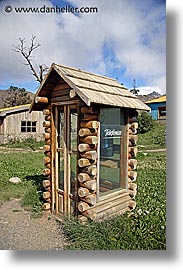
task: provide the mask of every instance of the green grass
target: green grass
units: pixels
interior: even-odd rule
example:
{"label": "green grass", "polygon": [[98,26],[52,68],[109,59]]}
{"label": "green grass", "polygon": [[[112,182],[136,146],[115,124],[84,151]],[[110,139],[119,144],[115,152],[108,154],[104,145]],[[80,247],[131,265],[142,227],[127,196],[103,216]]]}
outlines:
{"label": "green grass", "polygon": [[[62,227],[68,240],[68,245],[64,249],[79,250],[162,250],[166,249],[166,157],[165,153],[150,153],[146,155],[142,153],[138,153],[138,176],[137,180],[138,188],[138,192],[136,197],[137,207],[133,212],[120,216],[114,218],[100,223],[92,222],[85,226],[78,223],[74,218],[62,224]],[[14,198],[21,198],[21,203],[25,208],[30,210],[36,214],[40,214],[41,208],[41,199],[40,195],[42,190],[43,153],[38,152],[12,153],[0,154],[0,171],[1,175],[0,182],[0,204],[7,200]],[[139,145],[145,145],[146,149],[165,148],[163,138],[165,129],[165,125],[161,124],[156,124],[154,129],[150,132],[139,136]],[[9,177],[19,176],[23,182],[20,184],[13,184],[9,183]]]}
{"label": "green grass", "polygon": [[165,148],[166,146],[166,136],[165,138],[166,124],[164,123],[159,123],[155,121],[155,124],[151,131],[148,132],[144,134],[138,134],[138,146],[139,150],[150,149],[158,149]]}
{"label": "green grass", "polygon": [[70,244],[64,249],[79,250],[156,250],[162,250],[166,249],[166,201],[165,182],[166,174],[165,163],[166,159],[164,153],[153,153],[146,156],[139,154],[138,175],[138,193],[136,197],[137,207],[128,217],[129,213],[125,214],[126,215],[116,217],[107,221],[99,222],[92,222],[85,226],[81,225],[74,219],[65,222],[63,226],[65,233],[67,236]]}
{"label": "green grass", "polygon": [[13,139],[7,143],[5,144],[0,145],[6,147],[11,148],[17,148],[28,149],[32,149],[33,151],[37,150],[45,144],[45,142],[43,141],[39,141],[39,142],[32,138],[29,138],[21,142],[19,140]]}
{"label": "green grass", "polygon": [[[99,222],[91,222],[85,226],[81,225],[74,219],[67,221],[63,224],[63,228],[68,239],[69,244],[64,249],[77,250],[166,250],[166,156],[164,152],[146,154],[138,153],[138,178],[137,182],[138,188],[138,192],[135,199],[137,203],[136,209],[131,214],[127,213],[121,216],[116,217],[107,221]],[[156,149],[165,148],[165,132],[166,128],[165,124],[160,124],[155,122],[155,126],[150,132],[143,134],[138,134],[139,138],[138,145],[144,149]]]}
{"label": "green grass", "polygon": [[[21,203],[25,208],[30,210],[34,212],[39,212],[40,214],[41,208],[41,201],[40,196],[42,189],[42,182],[43,178],[42,173],[43,167],[43,153],[31,152],[22,153],[22,152],[14,153],[4,153],[0,154],[0,171],[1,175],[0,182],[0,191],[1,195],[0,200],[0,204],[8,200],[15,198],[21,198]],[[19,177],[23,182],[19,184],[11,184],[8,179],[12,177]]]}

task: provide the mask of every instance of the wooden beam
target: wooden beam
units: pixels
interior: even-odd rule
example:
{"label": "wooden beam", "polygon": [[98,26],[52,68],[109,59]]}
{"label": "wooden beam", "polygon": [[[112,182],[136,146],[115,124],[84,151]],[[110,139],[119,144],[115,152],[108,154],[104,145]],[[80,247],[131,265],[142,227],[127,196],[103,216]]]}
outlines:
{"label": "wooden beam", "polygon": [[51,193],[51,186],[47,186],[49,187],[45,187],[46,191],[47,191]]}
{"label": "wooden beam", "polygon": [[69,93],[70,98],[74,98],[76,95],[76,93],[72,88]]}
{"label": "wooden beam", "polygon": [[80,154],[82,158],[88,158],[86,159],[96,160],[97,158],[97,152],[95,151],[88,151],[84,153],[82,153]]}
{"label": "wooden beam", "polygon": [[83,144],[83,142],[89,144],[95,144],[95,146],[98,142],[98,137],[94,136],[86,136],[88,137],[84,137],[80,138],[80,140]]}
{"label": "wooden beam", "polygon": [[82,215],[92,220],[95,220],[96,218],[96,213],[92,210],[89,209],[87,210],[83,212],[82,211]]}
{"label": "wooden beam", "polygon": [[80,181],[80,185],[87,188],[92,191],[96,191],[96,184],[97,186],[96,180],[87,180],[89,181],[81,182]]}
{"label": "wooden beam", "polygon": [[80,127],[87,128],[93,128],[97,129],[99,125],[98,121],[86,121],[88,122],[85,121],[84,123],[84,121],[80,123]]}
{"label": "wooden beam", "polygon": [[133,128],[130,129],[129,127],[129,134],[135,134],[133,135],[137,134],[137,129]]}
{"label": "wooden beam", "polygon": [[43,147],[43,151],[46,152],[51,150],[51,146],[49,145],[44,145]]}
{"label": "wooden beam", "polygon": [[51,139],[46,139],[45,142],[47,145],[51,145]]}
{"label": "wooden beam", "polygon": [[136,191],[137,189],[137,184],[133,183],[134,182],[129,182],[128,185],[128,189]]}
{"label": "wooden beam", "polygon": [[51,175],[51,170],[47,168],[43,170],[43,174],[44,176],[48,176]]}
{"label": "wooden beam", "polygon": [[135,197],[137,193],[137,191],[135,190],[128,190],[130,197],[135,198]]}
{"label": "wooden beam", "polygon": [[51,133],[51,128],[49,127],[45,127],[45,132],[47,133]]}
{"label": "wooden beam", "polygon": [[136,206],[136,202],[134,200],[130,200],[129,203],[129,207],[133,210],[134,210]]}
{"label": "wooden beam", "polygon": [[80,187],[78,190],[78,196],[80,197],[84,197],[89,195],[92,193],[89,191],[90,190],[84,187]]}
{"label": "wooden beam", "polygon": [[88,144],[82,143],[84,144],[79,144],[78,147],[79,152],[83,152],[88,151],[95,149],[97,149],[97,148],[96,144]]}
{"label": "wooden beam", "polygon": [[96,165],[91,165],[89,166],[88,166],[82,169],[82,172],[87,173],[90,175],[91,175],[95,176],[97,173],[97,169]]}
{"label": "wooden beam", "polygon": [[35,97],[35,103],[38,104],[39,103],[44,104],[48,104],[48,98],[46,97],[37,97],[39,96]]}
{"label": "wooden beam", "polygon": [[83,224],[81,225],[86,225],[88,221],[88,218],[82,215],[79,215],[78,218],[79,223]]}
{"label": "wooden beam", "polygon": [[138,149],[136,148],[138,147],[130,147],[128,148],[129,158],[133,158],[137,156]]}
{"label": "wooden beam", "polygon": [[132,170],[135,170],[137,167],[137,159],[129,159],[128,162],[129,167],[130,166]]}
{"label": "wooden beam", "polygon": [[81,212],[83,212],[89,209],[90,207],[86,202],[80,201],[78,204],[78,210]]}
{"label": "wooden beam", "polygon": [[46,127],[47,128],[51,126],[51,122],[49,121],[44,121],[43,123],[43,127]]}
{"label": "wooden beam", "polygon": [[42,184],[44,188],[51,186],[51,184],[50,180],[43,180]]}
{"label": "wooden beam", "polygon": [[50,157],[51,157],[51,152],[49,151],[45,151],[44,154],[45,156]]}
{"label": "wooden beam", "polygon": [[81,200],[86,202],[91,205],[95,205],[96,203],[96,194],[92,194],[88,195],[84,197],[81,198]]}
{"label": "wooden beam", "polygon": [[43,192],[43,198],[46,199],[50,198],[51,196],[50,192],[46,191],[47,192]]}
{"label": "wooden beam", "polygon": [[84,114],[84,120],[90,121],[91,120],[95,120],[99,117],[97,115],[93,114]]}
{"label": "wooden beam", "polygon": [[129,145],[131,146],[135,146],[138,140],[138,136],[136,135],[129,135]]}
{"label": "wooden beam", "polygon": [[78,165],[79,167],[83,167],[91,165],[91,163],[88,159],[84,158],[80,158],[78,161]]}
{"label": "wooden beam", "polygon": [[45,167],[51,169],[51,163],[45,163],[45,165],[44,163]]}
{"label": "wooden beam", "polygon": [[44,138],[45,140],[49,140],[51,138],[51,134],[49,133],[44,133]]}
{"label": "wooden beam", "polygon": [[80,137],[89,136],[97,135],[97,130],[94,128],[89,128],[91,129],[87,128],[81,128],[79,131],[79,135]]}
{"label": "wooden beam", "polygon": [[131,128],[138,129],[138,122],[134,122],[130,124],[129,128],[130,128],[133,129]]}
{"label": "wooden beam", "polygon": [[47,121],[51,121],[51,117],[52,116],[48,115],[46,116],[45,117],[46,122]]}
{"label": "wooden beam", "polygon": [[44,109],[43,111],[43,115],[49,116],[51,114],[51,110],[49,109]]}
{"label": "wooden beam", "polygon": [[44,203],[42,206],[42,209],[45,210],[50,210],[51,206],[50,207],[50,203],[46,202],[48,203]]}
{"label": "wooden beam", "polygon": [[128,176],[132,181],[136,181],[137,176],[137,172],[135,171],[130,171],[128,172]]}
{"label": "wooden beam", "polygon": [[85,114],[84,113],[94,114],[93,107],[81,107],[81,113]]}
{"label": "wooden beam", "polygon": [[53,89],[54,93],[56,91],[58,91],[70,88],[70,87],[67,83],[63,83],[63,84],[56,85]]}
{"label": "wooden beam", "polygon": [[50,163],[51,162],[51,158],[49,157],[44,157],[43,162],[44,160],[44,164]]}
{"label": "wooden beam", "polygon": [[80,183],[86,181],[91,180],[91,177],[86,173],[79,173],[78,175],[78,179]]}

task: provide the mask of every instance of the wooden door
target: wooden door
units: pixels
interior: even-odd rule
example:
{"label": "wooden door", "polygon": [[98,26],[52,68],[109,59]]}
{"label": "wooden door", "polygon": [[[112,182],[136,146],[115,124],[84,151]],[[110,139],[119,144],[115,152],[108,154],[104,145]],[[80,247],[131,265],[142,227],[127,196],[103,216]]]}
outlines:
{"label": "wooden door", "polygon": [[59,215],[70,216],[70,214],[74,215],[76,212],[77,186],[77,136],[78,114],[77,105],[66,105],[56,108],[56,120],[56,147],[55,165],[56,195],[55,199],[56,205],[56,214]]}

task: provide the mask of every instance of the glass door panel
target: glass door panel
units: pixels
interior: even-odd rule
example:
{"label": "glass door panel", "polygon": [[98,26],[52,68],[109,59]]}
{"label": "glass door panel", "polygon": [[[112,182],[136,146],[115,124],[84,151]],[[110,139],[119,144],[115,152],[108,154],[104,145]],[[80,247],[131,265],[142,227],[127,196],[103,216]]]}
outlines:
{"label": "glass door panel", "polygon": [[100,195],[102,195],[122,189],[122,184],[121,179],[123,178],[122,171],[122,161],[121,163],[122,146],[121,146],[124,133],[124,118],[123,114],[119,108],[101,108],[100,113],[100,121],[101,125],[100,132],[100,170],[99,187],[99,191]]}
{"label": "glass door panel", "polygon": [[69,150],[70,156],[70,194],[74,196],[75,197],[77,193],[77,132],[78,116],[77,109],[71,106],[70,109],[70,152]]}
{"label": "glass door panel", "polygon": [[64,142],[65,136],[65,129],[64,120],[65,118],[64,113],[64,109],[60,109],[58,115],[58,142],[58,149],[57,147],[58,155],[58,172],[59,170],[58,179],[58,187],[59,189],[64,190],[64,154],[65,140]]}
{"label": "glass door panel", "polygon": [[56,178],[56,188],[57,192],[56,197],[56,213],[60,213],[68,216],[72,213],[73,215],[76,211],[77,186],[77,135],[78,115],[78,111],[75,105],[66,105],[57,108],[56,113],[56,131],[57,135],[56,150],[55,164]]}

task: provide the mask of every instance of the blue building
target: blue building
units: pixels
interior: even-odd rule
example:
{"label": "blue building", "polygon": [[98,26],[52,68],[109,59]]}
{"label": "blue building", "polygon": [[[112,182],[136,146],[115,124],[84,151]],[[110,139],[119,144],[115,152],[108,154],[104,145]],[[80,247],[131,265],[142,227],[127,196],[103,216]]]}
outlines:
{"label": "blue building", "polygon": [[151,109],[150,113],[153,119],[156,120],[166,120],[166,95],[162,96],[158,98],[145,102]]}

